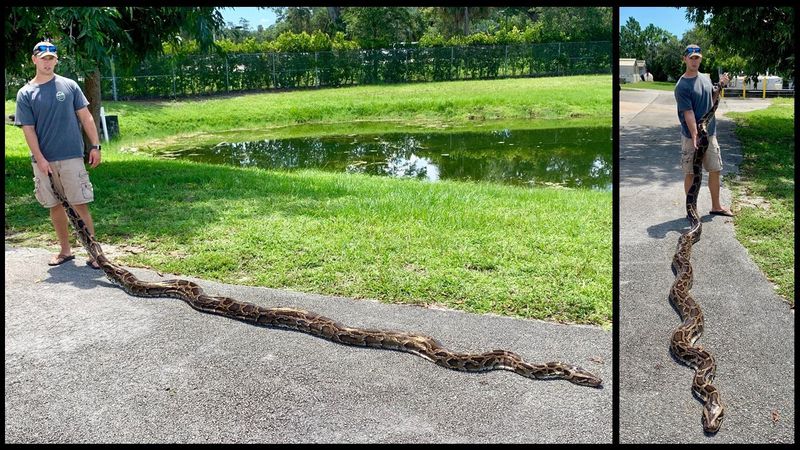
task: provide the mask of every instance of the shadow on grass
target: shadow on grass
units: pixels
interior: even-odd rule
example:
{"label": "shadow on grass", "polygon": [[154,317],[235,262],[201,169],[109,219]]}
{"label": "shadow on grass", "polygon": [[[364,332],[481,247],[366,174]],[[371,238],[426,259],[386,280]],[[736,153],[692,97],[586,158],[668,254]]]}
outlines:
{"label": "shadow on grass", "polygon": [[[163,160],[109,161],[94,169],[89,169],[96,199],[90,206],[100,236],[124,237],[130,235],[155,240],[165,235],[183,241],[197,234],[196,228],[223,220],[228,203],[251,199],[255,207],[248,210],[248,214],[267,216],[271,215],[324,217],[329,212],[322,205],[335,198],[353,195],[369,195],[369,192],[357,192],[358,188],[345,186],[332,177],[316,177],[310,182],[290,173],[271,172]],[[31,162],[28,157],[7,157],[6,162],[6,229],[41,224],[50,230],[47,212],[34,200]]]}

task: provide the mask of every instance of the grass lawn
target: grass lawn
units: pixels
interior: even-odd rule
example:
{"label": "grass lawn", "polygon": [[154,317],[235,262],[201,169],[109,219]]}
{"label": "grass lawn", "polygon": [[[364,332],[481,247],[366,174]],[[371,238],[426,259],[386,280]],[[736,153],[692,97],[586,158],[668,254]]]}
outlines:
{"label": "grass lawn", "polygon": [[778,294],[794,306],[794,157],[795,151],[794,128],[794,99],[774,99],[770,108],[744,113],[728,113],[737,123],[736,133],[743,146],[743,161],[740,167],[740,177],[732,183],[734,195],[734,206],[738,211],[734,222],[737,237],[770,281],[774,283]]}
{"label": "grass lawn", "polygon": [[[90,172],[97,196],[92,208],[100,241],[121,251],[116,258],[120,263],[225,282],[387,301],[442,306],[476,312],[607,326],[611,323],[612,232],[611,193],[568,189],[537,189],[451,181],[427,182],[315,171],[272,171],[157,159],[146,154],[127,152],[124,148],[170,144],[199,135],[241,129],[244,136],[254,133],[297,134],[286,125],[303,124],[301,134],[360,129],[352,122],[365,121],[403,127],[462,128],[488,123],[519,124],[534,118],[573,118],[611,126],[611,76],[458,82],[319,90],[164,102],[107,102],[109,114],[118,114],[124,137],[103,148],[104,164]],[[55,237],[45,211],[34,201],[29,152],[19,129],[6,124],[5,185],[6,241],[16,245],[55,247]],[[13,112],[13,102],[6,102],[6,113]]]}
{"label": "grass lawn", "polygon": [[627,90],[648,89],[670,91],[674,91],[676,82],[663,82],[655,81],[653,82],[649,82],[627,83],[620,85],[622,89]]}

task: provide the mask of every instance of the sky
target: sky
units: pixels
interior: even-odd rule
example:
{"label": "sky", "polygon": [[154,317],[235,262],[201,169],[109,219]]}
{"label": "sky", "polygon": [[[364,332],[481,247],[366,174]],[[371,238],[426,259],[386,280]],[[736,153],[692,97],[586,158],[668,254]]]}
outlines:
{"label": "sky", "polygon": [[685,17],[685,8],[665,7],[620,7],[620,28],[627,22],[629,17],[633,17],[640,25],[642,29],[646,28],[651,23],[657,27],[661,28],[681,39],[684,32],[694,26]]}
{"label": "sky", "polygon": [[276,14],[269,8],[260,9],[256,7],[225,7],[221,10],[225,23],[232,22],[237,26],[241,17],[248,21],[251,30],[256,30],[261,24],[265,29],[276,22]]}

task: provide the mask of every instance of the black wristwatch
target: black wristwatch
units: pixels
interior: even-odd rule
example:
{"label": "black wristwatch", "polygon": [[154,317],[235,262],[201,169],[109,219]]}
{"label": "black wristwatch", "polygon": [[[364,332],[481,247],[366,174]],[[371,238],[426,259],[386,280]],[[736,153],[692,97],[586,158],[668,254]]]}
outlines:
{"label": "black wristwatch", "polygon": [[95,149],[99,151],[101,151],[101,145],[99,144],[95,144],[97,145],[91,145],[90,149],[94,150]]}

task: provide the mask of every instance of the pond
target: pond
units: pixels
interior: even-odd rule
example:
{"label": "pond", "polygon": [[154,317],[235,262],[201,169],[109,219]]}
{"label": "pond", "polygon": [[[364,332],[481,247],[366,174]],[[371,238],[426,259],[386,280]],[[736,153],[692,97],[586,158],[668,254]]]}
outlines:
{"label": "pond", "polygon": [[277,169],[311,168],[332,171],[398,177],[410,177],[429,180],[472,180],[530,186],[559,186],[610,191],[612,183],[612,140],[610,127],[591,127],[527,130],[502,129],[476,132],[398,132],[378,134],[353,134],[318,137],[301,137],[231,142],[155,152],[162,157],[184,159],[209,163]]}

